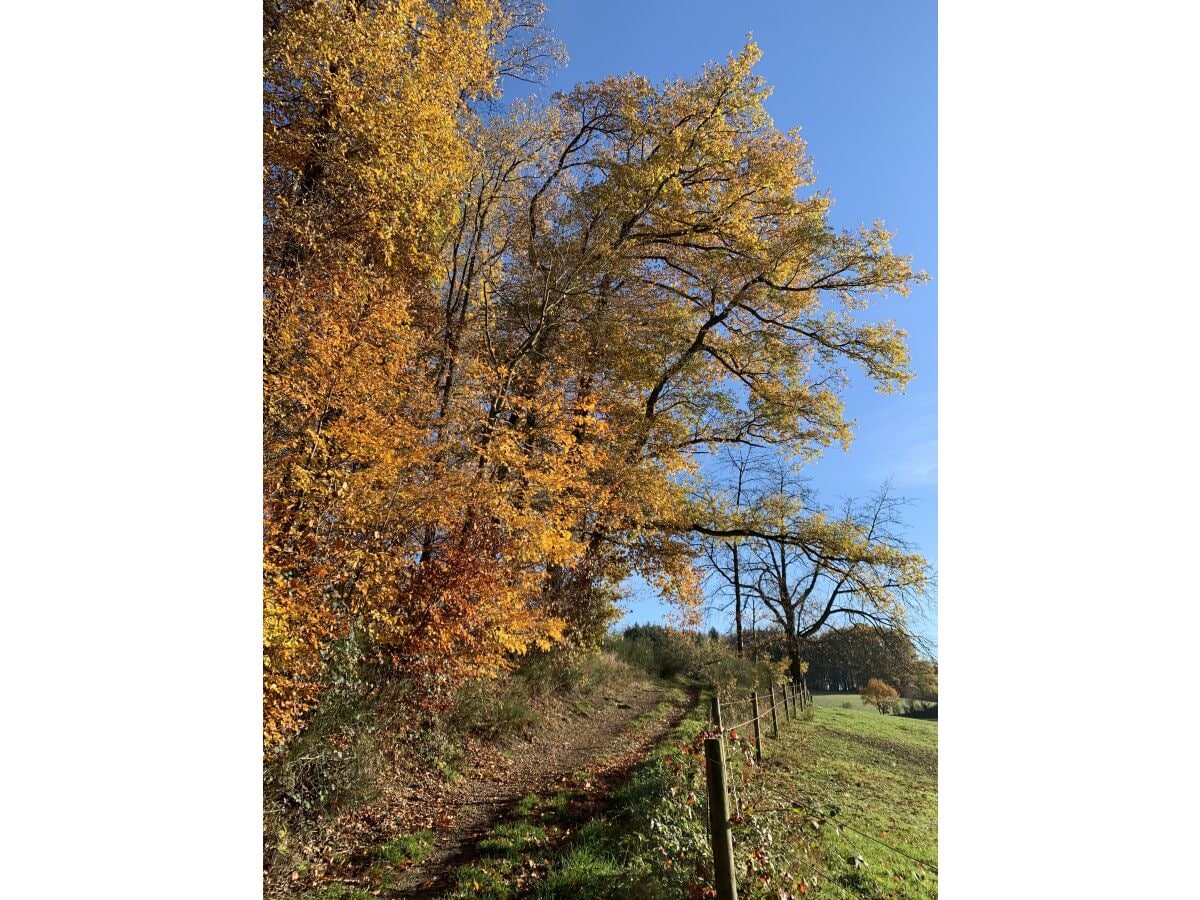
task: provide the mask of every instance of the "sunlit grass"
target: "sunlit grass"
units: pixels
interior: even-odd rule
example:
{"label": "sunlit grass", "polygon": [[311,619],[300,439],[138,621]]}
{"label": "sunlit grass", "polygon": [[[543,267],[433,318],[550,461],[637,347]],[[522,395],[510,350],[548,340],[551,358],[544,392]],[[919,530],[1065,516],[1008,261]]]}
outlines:
{"label": "sunlit grass", "polygon": [[[842,888],[862,897],[933,898],[937,896],[937,734],[937,722],[893,716],[865,715],[860,711],[816,706],[812,719],[766,747],[766,766],[751,776],[767,802],[799,806],[790,817],[797,820],[808,817],[818,824],[804,833],[809,853],[795,852],[797,866],[815,875],[809,896],[845,897]],[[901,851],[930,865],[923,865],[894,851]]]}

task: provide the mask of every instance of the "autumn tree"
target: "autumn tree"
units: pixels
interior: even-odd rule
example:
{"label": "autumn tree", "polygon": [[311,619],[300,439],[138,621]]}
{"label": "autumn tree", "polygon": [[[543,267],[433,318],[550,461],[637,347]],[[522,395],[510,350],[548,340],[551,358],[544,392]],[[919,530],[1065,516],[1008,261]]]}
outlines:
{"label": "autumn tree", "polygon": [[828,224],[829,197],[812,189],[812,166],[799,135],[776,130],[762,105],[770,90],[751,70],[760,55],[754,44],[694,77],[656,86],[633,74],[581,85],[548,101],[479,112],[477,103],[495,96],[499,75],[533,79],[559,56],[534,3],[503,0],[269,0],[264,18],[264,426],[266,743],[273,747],[296,729],[318,696],[335,650],[443,700],[465,676],[496,671],[531,646],[594,642],[605,632],[622,579],[637,572],[688,610],[701,603],[694,538],[779,540],[806,553],[875,610],[884,607],[882,571],[910,566],[898,550],[863,533],[861,521],[706,503],[700,453],[741,445],[767,446],[801,459],[851,438],[840,394],[853,364],[883,391],[901,389],[910,376],[903,332],[863,315],[873,297],[907,290],[921,276],[892,251],[883,225],[840,232]]}
{"label": "autumn tree", "polygon": [[888,712],[899,698],[899,694],[895,688],[878,678],[871,678],[860,692],[863,703],[875,706],[881,714]]}
{"label": "autumn tree", "polygon": [[[518,107],[481,137],[479,167],[451,240],[442,309],[436,314],[444,335],[435,362],[445,411],[436,434],[466,460],[475,454],[494,487],[537,482],[568,465],[571,484],[545,484],[513,500],[537,505],[537,522],[556,521],[575,544],[575,558],[547,567],[547,600],[585,630],[604,620],[612,585],[636,571],[688,606],[699,601],[690,536],[696,527],[687,481],[696,476],[696,453],[727,445],[762,441],[802,455],[850,438],[838,392],[846,377],[841,365],[853,359],[885,391],[902,386],[909,376],[903,335],[888,323],[863,323],[856,314],[874,293],[904,292],[917,277],[907,260],[893,255],[881,225],[852,234],[833,231],[826,221],[830,200],[822,194],[799,195],[811,182],[811,165],[799,136],[776,131],[761,105],[769,90],[750,70],[760,54],[752,44],[724,64],[707,67],[700,77],[656,86],[634,75],[579,86],[542,109]],[[453,533],[451,526],[428,531],[433,545]]]}
{"label": "autumn tree", "polygon": [[[464,137],[472,99],[494,96],[497,76],[504,68],[538,63],[537,51],[522,57],[510,38],[529,8],[487,0],[349,0],[267,0],[264,17],[264,743],[273,748],[296,728],[323,688],[325,661],[335,641],[415,673],[441,665],[449,647],[464,649],[448,663],[468,669],[497,665],[506,651],[551,638],[559,626],[539,619],[514,598],[521,587],[495,579],[495,531],[485,524],[459,536],[436,565],[418,571],[412,566],[422,524],[437,516],[449,499],[437,479],[435,451],[426,440],[438,399],[420,363],[428,338],[416,317],[469,175],[471,148]],[[476,576],[468,590],[460,583],[470,572]]]}
{"label": "autumn tree", "polygon": [[[910,614],[921,609],[932,581],[927,564],[905,542],[900,511],[905,501],[894,496],[887,485],[865,503],[846,502],[837,511],[823,507],[797,467],[774,456],[761,461],[749,502],[754,515],[738,513],[723,530],[705,528],[708,544],[717,538],[727,545],[737,540],[749,559],[738,569],[743,579],[742,590],[760,600],[784,636],[794,678],[801,680],[800,663],[811,655],[805,645],[823,629],[856,621],[884,633],[895,633],[908,647],[913,638],[907,626]],[[723,507],[709,495],[704,502],[719,512],[740,510],[744,501]],[[709,562],[720,558],[709,549]],[[737,482],[744,485],[745,474]]]}

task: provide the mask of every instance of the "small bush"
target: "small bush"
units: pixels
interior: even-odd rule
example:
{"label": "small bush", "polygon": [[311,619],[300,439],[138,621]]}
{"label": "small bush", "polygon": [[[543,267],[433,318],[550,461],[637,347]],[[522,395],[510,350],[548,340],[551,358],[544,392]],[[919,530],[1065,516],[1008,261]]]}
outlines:
{"label": "small bush", "polygon": [[394,743],[396,724],[393,705],[378,697],[372,697],[362,685],[351,684],[327,691],[310,717],[308,727],[291,741],[283,752],[264,761],[264,803],[267,820],[279,823],[295,823],[316,818],[371,799],[375,796],[386,749]]}
{"label": "small bush", "polygon": [[936,720],[938,719],[937,706],[937,702],[917,701],[908,701],[905,706],[903,715],[914,718]]}
{"label": "small bush", "polygon": [[682,676],[700,680],[713,686],[721,697],[736,695],[743,696],[753,689],[763,690],[769,683],[779,683],[775,669],[779,665],[768,662],[754,663],[738,656],[724,641],[712,639],[711,635],[668,628],[660,625],[636,625],[628,628],[619,636],[609,639],[607,646],[610,652],[629,665],[637,667],[655,676],[666,679]]}
{"label": "small bush", "polygon": [[473,735],[488,740],[495,740],[512,736],[536,725],[540,719],[525,686],[511,682],[477,681],[465,685],[457,694],[453,705],[447,716],[446,724],[453,733]]}
{"label": "small bush", "polygon": [[879,679],[871,678],[861,690],[860,694],[863,702],[876,707],[881,714],[888,713],[899,698],[899,693],[895,688]]}
{"label": "small bush", "polygon": [[700,646],[689,635],[660,626],[634,626],[625,630],[621,637],[610,642],[609,649],[618,657],[630,665],[640,668],[657,677],[672,678],[681,675],[698,675],[701,664]]}

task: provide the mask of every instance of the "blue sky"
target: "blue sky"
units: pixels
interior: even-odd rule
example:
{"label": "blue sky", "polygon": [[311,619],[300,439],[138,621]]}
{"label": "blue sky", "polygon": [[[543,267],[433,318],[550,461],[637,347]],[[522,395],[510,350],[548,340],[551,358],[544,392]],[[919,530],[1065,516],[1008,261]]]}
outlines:
{"label": "blue sky", "polygon": [[[714,0],[604,0],[548,0],[547,24],[566,47],[571,62],[551,78],[552,90],[632,70],[655,81],[697,73],[706,61],[721,59],[740,48],[750,32],[764,53],[757,70],[775,90],[766,106],[781,130],[800,125],[816,170],[816,189],[829,191],[836,202],[830,217],[836,226],[850,228],[882,218],[896,235],[893,246],[934,278],[904,298],[886,298],[872,312],[880,318],[892,318],[908,331],[915,378],[903,395],[879,395],[852,369],[846,414],[857,422],[856,437],[848,453],[835,448],[806,470],[825,500],[869,495],[891,476],[896,492],[914,501],[907,511],[910,541],[937,567],[937,8],[933,0],[820,0],[753,0],[737,3]],[[669,611],[649,591],[637,588],[625,620],[658,621]],[[935,620],[919,630],[936,639]]]}

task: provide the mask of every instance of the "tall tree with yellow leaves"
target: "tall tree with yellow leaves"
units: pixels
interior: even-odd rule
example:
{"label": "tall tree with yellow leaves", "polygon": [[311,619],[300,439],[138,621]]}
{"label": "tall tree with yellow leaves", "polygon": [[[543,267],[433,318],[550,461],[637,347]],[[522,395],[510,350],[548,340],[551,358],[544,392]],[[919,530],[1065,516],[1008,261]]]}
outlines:
{"label": "tall tree with yellow leaves", "polygon": [[[883,226],[842,234],[828,225],[829,197],[811,192],[811,166],[799,135],[777,131],[762,106],[769,90],[751,70],[759,55],[753,44],[694,78],[655,86],[634,75],[585,84],[543,105],[513,104],[503,115],[475,115],[473,101],[495,96],[498,75],[533,77],[559,53],[538,26],[540,6],[527,0],[269,0],[265,14],[264,259],[265,744],[280,747],[320,696],[333,649],[440,702],[465,677],[496,670],[530,647],[595,640],[612,618],[619,582],[636,571],[689,609],[699,604],[692,535],[761,534],[773,526],[697,500],[698,453],[731,444],[765,444],[802,458],[850,437],[839,393],[850,360],[884,391],[902,387],[909,375],[902,332],[860,316],[874,294],[905,291],[920,276],[890,250]],[[804,540],[845,540],[813,527]]]}
{"label": "tall tree with yellow leaves", "polygon": [[[439,657],[446,641],[460,641],[465,669],[497,664],[507,650],[556,631],[553,621],[539,626],[510,595],[473,597],[456,589],[450,604],[446,565],[415,575],[420,525],[459,501],[435,478],[434,451],[425,440],[438,403],[420,362],[428,339],[413,316],[420,297],[432,288],[440,244],[453,223],[457,200],[469,176],[470,147],[462,137],[471,99],[494,95],[497,75],[540,63],[537,49],[507,41],[531,6],[487,0],[267,0],[264,13],[264,589],[265,745],[273,748],[295,730],[323,687],[323,659],[333,641],[344,641],[417,673]],[[459,536],[454,553],[468,553],[491,540],[483,533]],[[486,593],[486,572],[473,590]]]}
{"label": "tall tree with yellow leaves", "polygon": [[565,436],[589,448],[569,458],[576,478],[558,495],[542,490],[531,497],[540,519],[555,518],[582,548],[572,565],[547,568],[548,591],[566,618],[592,628],[602,622],[615,582],[637,570],[688,605],[697,599],[688,534],[698,527],[718,528],[687,500],[697,452],[739,442],[775,445],[801,457],[851,437],[839,396],[846,361],[858,363],[883,391],[902,387],[909,377],[903,334],[892,325],[859,320],[872,295],[905,291],[920,275],[891,251],[882,225],[849,235],[827,225],[828,196],[799,194],[811,183],[811,166],[799,136],[776,131],[761,104],[769,91],[752,70],[759,51],[752,45],[698,77],[656,87],[631,75],[580,86],[541,110],[516,107],[508,118],[490,124],[448,253],[439,375],[443,409],[456,411],[454,446],[473,448],[493,486],[527,473],[515,457],[489,465],[495,446],[513,447],[529,462],[550,448],[562,452]]}

